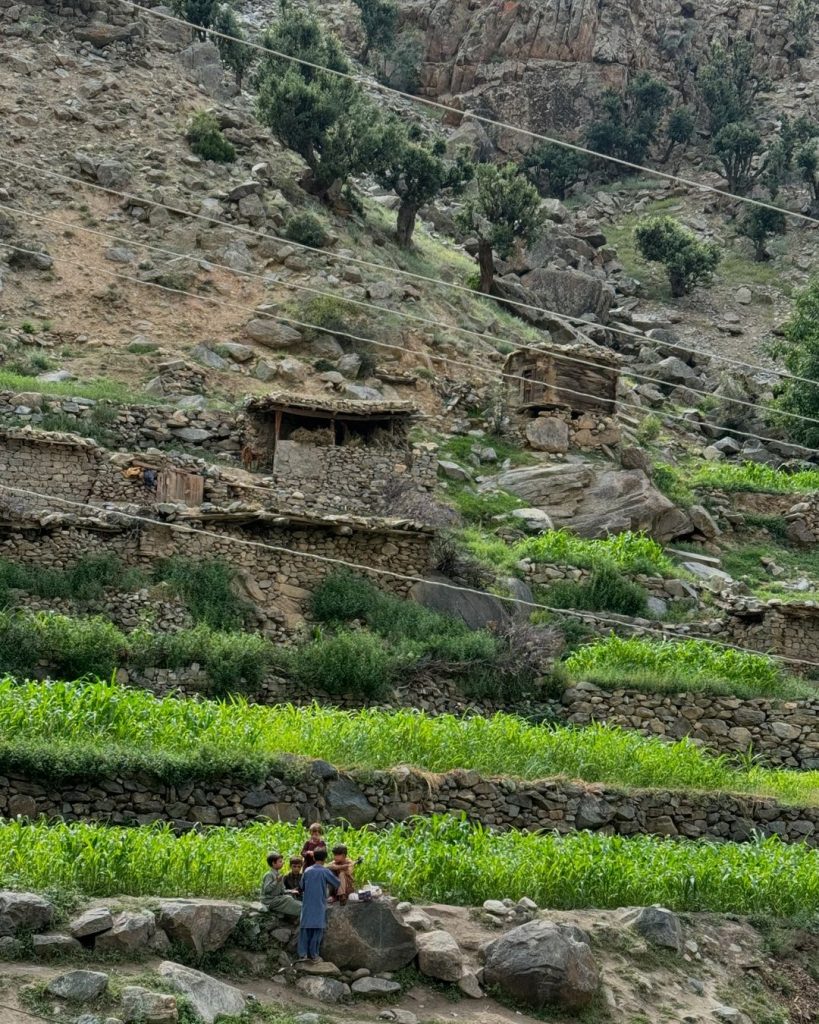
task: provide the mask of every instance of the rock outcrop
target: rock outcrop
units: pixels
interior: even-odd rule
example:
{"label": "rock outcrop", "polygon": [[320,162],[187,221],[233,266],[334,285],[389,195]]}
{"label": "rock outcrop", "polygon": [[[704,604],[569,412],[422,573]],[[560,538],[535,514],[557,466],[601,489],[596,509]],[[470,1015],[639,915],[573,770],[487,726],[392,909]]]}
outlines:
{"label": "rock outcrop", "polygon": [[367,968],[374,973],[399,969],[408,965],[416,957],[416,932],[398,917],[391,902],[385,899],[368,903],[362,902],[332,906],[328,913],[328,925],[322,948],[322,957],[343,969]]}

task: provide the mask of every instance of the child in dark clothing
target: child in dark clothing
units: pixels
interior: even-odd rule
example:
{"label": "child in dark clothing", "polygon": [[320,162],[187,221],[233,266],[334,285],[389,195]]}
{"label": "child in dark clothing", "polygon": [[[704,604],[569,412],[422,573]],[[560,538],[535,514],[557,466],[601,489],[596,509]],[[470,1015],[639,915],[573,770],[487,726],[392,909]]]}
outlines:
{"label": "child in dark clothing", "polygon": [[295,893],[299,890],[300,881],[302,876],[304,860],[299,856],[289,858],[289,872],[283,878],[285,889]]}

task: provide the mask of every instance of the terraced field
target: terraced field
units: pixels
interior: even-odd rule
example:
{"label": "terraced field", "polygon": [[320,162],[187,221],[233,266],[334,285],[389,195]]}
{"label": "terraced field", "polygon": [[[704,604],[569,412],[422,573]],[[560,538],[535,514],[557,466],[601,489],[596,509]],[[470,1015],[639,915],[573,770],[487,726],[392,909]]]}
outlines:
{"label": "terraced field", "polygon": [[708,754],[687,738],[673,744],[614,727],[595,725],[583,729],[554,726],[532,726],[513,714],[460,718],[450,715],[433,717],[412,711],[341,711],[319,707],[262,707],[237,698],[224,702],[161,698],[108,683],[87,681],[19,684],[8,678],[0,682],[0,767],[51,779],[148,772],[171,783],[189,779],[260,778],[281,764],[282,755],[322,758],[344,768],[389,769],[404,763],[431,773],[470,768],[486,775],[538,779],[557,775],[630,787],[751,793],[801,805],[819,803],[819,772],[798,772],[765,768],[752,762],[741,766]]}

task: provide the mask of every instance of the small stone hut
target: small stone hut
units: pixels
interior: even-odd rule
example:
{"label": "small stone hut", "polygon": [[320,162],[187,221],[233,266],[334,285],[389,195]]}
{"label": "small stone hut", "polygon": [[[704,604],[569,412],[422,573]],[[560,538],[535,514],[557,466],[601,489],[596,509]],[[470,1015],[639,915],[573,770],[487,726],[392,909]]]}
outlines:
{"label": "small stone hut", "polygon": [[511,392],[517,396],[515,404],[520,412],[535,415],[544,410],[567,408],[573,413],[588,413],[610,415],[614,414],[619,373],[616,356],[605,348],[588,343],[580,343],[560,349],[537,350],[528,349],[511,352],[505,363],[503,372],[518,379],[509,380]]}

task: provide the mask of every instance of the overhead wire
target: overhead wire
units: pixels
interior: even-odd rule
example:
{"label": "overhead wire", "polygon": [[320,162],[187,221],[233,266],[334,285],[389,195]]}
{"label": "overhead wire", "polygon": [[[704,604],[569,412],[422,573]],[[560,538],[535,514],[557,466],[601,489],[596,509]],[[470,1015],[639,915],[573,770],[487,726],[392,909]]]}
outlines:
{"label": "overhead wire", "polygon": [[[360,266],[449,289],[480,298],[481,294],[468,286],[349,255],[343,255],[269,232],[262,232],[246,226],[167,204],[156,199],[107,187],[81,178],[23,162],[0,154],[0,162],[50,176],[141,205],[165,210],[174,214],[217,225],[263,240],[276,241],[313,253],[337,263]],[[789,380],[793,380],[819,387],[819,381],[776,368],[748,362],[703,349],[695,348],[684,340],[670,341],[649,337],[641,331],[625,326],[601,322],[578,316],[571,316],[552,309],[508,298],[496,300],[505,306],[535,312],[554,319],[572,329],[577,329],[577,325],[634,339],[647,346],[674,350]],[[541,352],[542,349],[515,341],[516,347]],[[454,330],[467,330],[463,328],[449,327]],[[485,340],[487,336],[474,332]]]}
{"label": "overhead wire", "polygon": [[[774,211],[818,227],[819,220],[807,214],[748,196],[742,196],[724,189],[601,152],[584,146],[492,118],[469,110],[465,110],[422,96],[418,96],[355,73],[328,67],[309,60],[279,51],[265,45],[230,35],[209,26],[207,32],[210,36],[246,46],[257,51],[336,77],[352,81],[366,87],[397,96],[413,104],[421,104],[460,118],[469,118],[492,127],[516,133],[603,161],[679,184],[763,209]],[[203,28],[171,14],[127,0],[115,1],[135,11],[199,31]]]}
{"label": "overhead wire", "polygon": [[[202,257],[169,249],[148,242],[59,220],[47,215],[0,203],[0,210],[26,215],[64,230],[78,231],[127,245],[131,245],[175,258],[179,258],[195,263],[202,263]],[[343,301],[352,305],[374,311],[382,316],[395,316],[486,341],[485,336],[477,331],[430,318],[351,298],[345,296]],[[326,298],[338,298],[333,293],[285,280],[271,282],[268,275],[241,269],[206,258],[207,266],[241,277],[259,281],[269,287],[273,283],[285,289],[293,289]],[[607,371],[612,367],[557,348],[550,349],[522,344],[516,348],[541,354],[548,350],[557,360]],[[763,409],[783,417],[819,425],[819,418],[775,408],[764,403],[732,397],[728,401],[732,404],[758,410]],[[624,372],[629,377],[656,385],[664,383],[661,379],[626,368]],[[686,391],[706,397],[714,397],[714,393],[689,384],[680,384]],[[494,336],[499,341],[514,344],[510,339]]]}
{"label": "overhead wire", "polygon": [[[100,267],[95,271],[111,277],[141,286],[151,287],[167,293],[179,295],[225,307],[239,309],[258,318],[263,317],[289,324],[298,328],[317,331],[334,336],[340,334],[349,340],[398,352],[405,356],[415,355],[423,359],[425,354],[396,345],[344,331],[333,330],[323,325],[312,323],[278,313],[273,313],[239,303],[164,285],[158,282],[147,281]],[[493,367],[488,367],[438,354],[430,354],[425,356],[430,360],[469,369],[477,373],[531,384],[531,379],[519,374],[509,373]],[[726,434],[734,435],[773,444],[783,444],[782,440],[726,426],[703,419],[696,423],[714,427]],[[600,396],[592,392],[551,384],[550,390],[579,397],[591,398],[599,402]],[[0,246],[24,254],[35,256],[42,255],[42,251],[2,242]],[[787,441],[789,448],[819,456],[819,449]],[[694,425],[689,417],[664,411],[664,418],[685,423],[690,427]],[[633,409],[645,414],[645,407],[617,398],[616,403],[619,407]],[[86,270],[84,265],[63,257],[52,256],[53,261]]]}
{"label": "overhead wire", "polygon": [[[350,560],[291,548],[266,542],[231,536],[199,526],[195,527],[176,522],[156,519],[135,513],[44,493],[0,482],[0,490],[79,508],[92,509],[96,514],[103,513],[130,521],[143,523],[252,548],[270,550],[274,552],[402,581],[434,586],[446,590],[486,597],[486,591],[447,581],[428,579],[423,577],[368,565]],[[509,595],[492,595],[500,601],[532,609],[605,624],[635,630],[641,633],[653,633],[673,642],[675,635],[652,626],[626,622],[590,612],[561,608]],[[769,658],[787,663],[819,667],[819,662],[755,650],[706,637],[697,637],[717,647]],[[280,514],[286,520],[287,512]]]}

